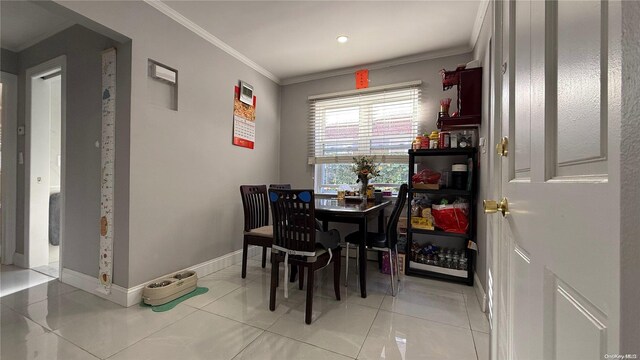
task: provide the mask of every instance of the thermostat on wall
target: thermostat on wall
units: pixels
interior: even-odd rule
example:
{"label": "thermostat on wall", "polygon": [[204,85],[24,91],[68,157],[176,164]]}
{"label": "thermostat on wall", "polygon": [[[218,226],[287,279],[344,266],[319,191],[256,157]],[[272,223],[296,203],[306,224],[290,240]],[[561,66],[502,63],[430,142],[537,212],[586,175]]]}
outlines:
{"label": "thermostat on wall", "polygon": [[249,84],[242,81],[240,83],[240,96],[239,100],[244,103],[249,105],[253,105],[253,86],[249,85]]}

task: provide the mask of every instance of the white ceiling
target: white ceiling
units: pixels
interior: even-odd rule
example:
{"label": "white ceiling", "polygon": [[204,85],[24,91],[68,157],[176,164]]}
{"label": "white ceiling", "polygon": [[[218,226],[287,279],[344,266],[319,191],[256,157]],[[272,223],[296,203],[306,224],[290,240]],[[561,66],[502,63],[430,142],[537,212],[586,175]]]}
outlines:
{"label": "white ceiling", "polygon": [[[488,0],[363,1],[165,1],[144,0],[149,4],[278,83],[289,83],[353,71],[356,67],[391,62],[407,62],[471,51],[476,40]],[[20,51],[73,24],[69,20],[53,14],[36,4],[24,1],[0,1],[0,41],[3,48]],[[343,34],[349,36],[347,44],[338,44],[336,37]]]}
{"label": "white ceiling", "polygon": [[[165,1],[161,3],[147,2],[219,46],[232,48],[230,52],[253,63],[264,73],[282,83],[290,83],[309,75],[388,61],[393,59],[430,57],[470,51],[475,42],[486,6],[481,6],[482,1],[388,1]],[[347,44],[338,44],[336,37],[343,34],[349,36]]]}
{"label": "white ceiling", "polygon": [[72,25],[72,22],[62,17],[55,15],[41,7],[29,1],[0,1],[0,45],[4,48],[17,52],[22,50]]}

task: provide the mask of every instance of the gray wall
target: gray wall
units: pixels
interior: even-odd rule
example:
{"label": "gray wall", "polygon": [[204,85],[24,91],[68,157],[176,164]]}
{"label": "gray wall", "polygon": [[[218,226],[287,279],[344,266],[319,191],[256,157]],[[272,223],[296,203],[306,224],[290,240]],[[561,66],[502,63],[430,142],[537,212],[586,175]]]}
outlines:
{"label": "gray wall", "polygon": [[[282,141],[280,145],[281,164],[280,169],[280,181],[290,183],[297,187],[313,187],[313,175],[314,167],[307,164],[308,96],[355,89],[355,78],[353,74],[349,74],[289,85],[282,87],[282,136]],[[423,132],[435,130],[437,114],[439,110],[439,102],[441,98],[450,97],[455,104],[456,95],[453,89],[446,92],[442,92],[440,69],[454,69],[457,64],[463,64],[471,61],[471,54],[464,54],[396,66],[370,71],[369,75],[371,87],[417,80],[422,80],[422,102],[420,111],[420,126],[419,130]]]}
{"label": "gray wall", "polygon": [[[476,210],[477,228],[477,242],[479,250],[477,255],[476,266],[476,272],[483,288],[486,293],[487,275],[487,257],[489,249],[487,235],[487,217],[482,208],[482,200],[487,199],[494,180],[489,177],[493,169],[490,167],[489,156],[493,155],[492,149],[497,140],[489,138],[489,129],[493,116],[490,112],[490,102],[491,98],[490,93],[491,72],[490,65],[490,42],[492,34],[493,13],[492,12],[493,7],[490,3],[487,10],[476,45],[473,52],[473,58],[481,61],[483,69],[482,114],[482,121],[479,132],[479,137],[485,138],[485,146],[479,149],[479,182],[477,199],[479,205]],[[500,181],[500,179],[495,179],[495,181]]]}
{"label": "gray wall", "polygon": [[[348,74],[295,84],[287,85],[282,87],[282,113],[280,155],[281,160],[280,171],[280,182],[289,183],[296,187],[313,188],[314,167],[307,164],[308,96],[355,89],[355,78],[353,74]],[[436,130],[436,122],[440,99],[448,97],[453,99],[454,104],[457,97],[454,89],[442,92],[440,69],[453,69],[459,64],[468,63],[472,58],[470,53],[378,69],[370,71],[369,75],[371,87],[417,80],[422,80],[422,103],[420,107],[419,131],[424,132]],[[331,224],[331,228],[337,228],[343,236],[357,230],[357,226],[346,224]],[[376,231],[377,221],[370,222],[370,231]],[[388,207],[385,212],[390,213],[392,208]],[[456,111],[452,108],[450,112]]]}
{"label": "gray wall", "polygon": [[[88,2],[66,1],[59,4],[132,39],[132,66],[130,155],[129,279],[126,286],[134,286],[163,275],[241,249],[243,217],[238,185],[245,183],[266,184],[279,181],[280,108],[280,87],[275,83],[199,37],[143,2]],[[252,84],[257,97],[256,148],[251,150],[231,145],[233,100],[234,87],[240,79]],[[178,70],[178,112],[147,103],[147,64],[149,58]],[[86,255],[93,260],[96,253]]]}
{"label": "gray wall", "polygon": [[7,49],[2,48],[0,51],[0,71],[18,75],[18,54]]}
{"label": "gray wall", "polygon": [[[117,131],[128,133],[129,117],[128,107],[130,82],[131,44],[121,44],[79,25],[75,25],[18,53],[18,124],[25,124],[25,70],[61,55],[67,55],[67,90],[65,195],[65,231],[62,257],[64,267],[76,271],[93,276],[98,276],[100,193],[100,149],[94,145],[101,137],[101,51],[114,46],[118,50]],[[114,235],[114,262],[126,268],[115,267],[114,282],[120,286],[127,283],[128,241],[126,228],[127,222],[120,217],[115,217],[121,230]],[[18,166],[17,235],[16,251],[21,254],[24,250],[24,216],[25,166]],[[128,172],[127,136],[117,140],[116,158],[116,174]],[[128,209],[127,191],[128,179],[120,176],[116,180],[116,190],[124,188],[116,202]],[[25,136],[18,138],[18,151],[25,151]]]}
{"label": "gray wall", "polygon": [[640,26],[640,2],[624,1],[622,5],[622,88],[621,161],[621,194],[623,198],[621,202],[621,282],[620,286],[621,292],[621,339],[620,354],[635,354],[640,353],[640,313],[637,308],[640,301],[640,268],[637,263],[640,256],[640,242],[638,237],[640,232],[640,159],[638,155],[640,151],[640,81],[638,75],[640,71]]}

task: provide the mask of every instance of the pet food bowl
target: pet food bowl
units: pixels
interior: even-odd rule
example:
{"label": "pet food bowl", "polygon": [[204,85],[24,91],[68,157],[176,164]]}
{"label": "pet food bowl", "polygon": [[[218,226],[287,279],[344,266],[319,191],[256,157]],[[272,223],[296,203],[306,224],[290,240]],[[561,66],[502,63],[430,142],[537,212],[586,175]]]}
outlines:
{"label": "pet food bowl", "polygon": [[149,283],[143,290],[142,298],[145,303],[153,306],[162,305],[191,292],[197,288],[197,274],[193,271],[182,271],[184,272],[177,273],[168,278],[165,278]]}

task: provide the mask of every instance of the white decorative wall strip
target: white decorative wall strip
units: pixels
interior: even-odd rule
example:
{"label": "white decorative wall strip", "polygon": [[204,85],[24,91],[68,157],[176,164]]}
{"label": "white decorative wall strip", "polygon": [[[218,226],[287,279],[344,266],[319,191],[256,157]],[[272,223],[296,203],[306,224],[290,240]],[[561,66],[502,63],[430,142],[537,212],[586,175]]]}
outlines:
{"label": "white decorative wall strip", "polygon": [[102,126],[101,149],[101,201],[99,279],[103,287],[100,290],[107,294],[111,293],[113,266],[113,262],[114,202],[113,194],[114,186],[115,139],[116,84],[116,48],[109,48],[102,53]]}

